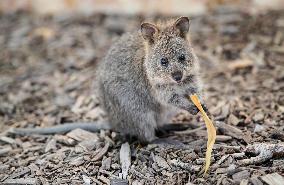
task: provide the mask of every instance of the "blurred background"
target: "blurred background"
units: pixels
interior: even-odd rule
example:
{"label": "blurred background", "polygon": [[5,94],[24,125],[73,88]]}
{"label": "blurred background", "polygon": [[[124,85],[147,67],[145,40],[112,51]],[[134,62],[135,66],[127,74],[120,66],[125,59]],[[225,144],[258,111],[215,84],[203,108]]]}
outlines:
{"label": "blurred background", "polygon": [[149,15],[163,14],[166,15],[198,15],[203,14],[219,6],[229,5],[238,8],[255,13],[274,9],[282,9],[284,6],[283,0],[209,0],[161,0],[157,1],[147,0],[80,0],[8,0],[0,0],[0,11],[5,12],[10,12],[18,10],[26,10],[42,14],[72,14],[76,13],[85,14],[99,13],[114,14]]}

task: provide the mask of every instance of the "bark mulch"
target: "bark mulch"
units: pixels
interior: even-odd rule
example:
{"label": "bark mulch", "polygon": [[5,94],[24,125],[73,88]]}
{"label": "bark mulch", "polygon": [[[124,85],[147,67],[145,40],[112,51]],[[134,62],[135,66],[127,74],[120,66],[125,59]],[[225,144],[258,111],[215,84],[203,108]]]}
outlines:
{"label": "bark mulch", "polygon": [[190,130],[171,133],[167,136],[178,141],[172,145],[160,143],[143,146],[136,142],[128,143],[117,133],[108,130],[92,133],[82,130],[74,130],[66,134],[58,135],[47,135],[17,136],[4,132],[10,128],[21,127],[46,127],[67,122],[99,120],[105,116],[99,105],[96,95],[92,93],[92,83],[95,79],[94,72],[97,63],[101,61],[111,43],[124,32],[138,28],[145,17],[112,16],[100,14],[84,17],[43,17],[23,12],[0,15],[0,184],[125,184],[127,180],[121,180],[126,176],[130,184],[223,184],[284,185],[284,163],[284,11],[278,11],[257,15],[226,9],[220,9],[205,16],[192,17],[191,30],[191,40],[200,59],[207,104],[217,127],[217,141],[213,149],[212,164],[208,175],[204,177],[197,175],[203,166],[206,148],[206,131],[201,115],[193,116],[183,113],[176,116],[174,121],[189,123]]}

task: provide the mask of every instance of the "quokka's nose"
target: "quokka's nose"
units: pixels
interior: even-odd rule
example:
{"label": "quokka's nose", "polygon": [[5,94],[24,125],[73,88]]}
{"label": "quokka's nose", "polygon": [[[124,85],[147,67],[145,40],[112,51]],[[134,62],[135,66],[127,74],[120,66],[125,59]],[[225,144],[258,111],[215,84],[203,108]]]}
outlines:
{"label": "quokka's nose", "polygon": [[176,82],[180,82],[182,78],[183,75],[181,71],[177,71],[172,73],[172,77]]}

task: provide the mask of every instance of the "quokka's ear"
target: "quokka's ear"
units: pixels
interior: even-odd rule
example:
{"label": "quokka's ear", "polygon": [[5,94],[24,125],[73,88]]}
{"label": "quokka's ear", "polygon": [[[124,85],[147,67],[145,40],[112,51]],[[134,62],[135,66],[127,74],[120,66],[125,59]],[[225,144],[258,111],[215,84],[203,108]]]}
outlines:
{"label": "quokka's ear", "polygon": [[189,24],[190,26],[189,19],[188,17],[181,17],[175,21],[174,25],[175,29],[177,29],[179,33],[179,35],[183,38],[185,38],[187,33],[188,33],[189,29]]}
{"label": "quokka's ear", "polygon": [[155,25],[148,23],[142,23],[141,26],[141,32],[144,39],[151,43],[155,42],[154,41],[154,38],[157,33],[158,33],[158,29]]}

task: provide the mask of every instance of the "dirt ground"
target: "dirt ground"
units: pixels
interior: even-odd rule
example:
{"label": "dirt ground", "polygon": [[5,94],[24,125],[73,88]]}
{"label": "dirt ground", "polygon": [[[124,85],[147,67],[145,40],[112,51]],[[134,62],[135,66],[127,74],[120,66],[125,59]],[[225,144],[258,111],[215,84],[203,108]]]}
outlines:
{"label": "dirt ground", "polygon": [[204,79],[206,94],[206,102],[217,127],[217,141],[213,149],[212,164],[208,175],[204,177],[197,175],[203,166],[206,147],[206,131],[201,115],[193,116],[183,113],[177,115],[174,121],[188,123],[190,129],[182,132],[171,132],[166,136],[181,142],[173,144],[151,144],[143,146],[136,142],[130,143],[131,155],[127,158],[127,143],[121,150],[121,145],[126,142],[119,134],[108,130],[103,130],[98,133],[91,133],[78,130],[63,135],[48,135],[18,136],[4,132],[13,127],[46,127],[67,122],[99,120],[105,116],[94,93],[92,95],[92,83],[95,79],[94,72],[97,63],[101,61],[111,43],[124,32],[137,29],[145,17],[111,16],[101,14],[85,17],[42,17],[22,12],[0,15],[0,184],[122,184],[127,181],[117,181],[123,175],[120,168],[131,159],[127,178],[130,184],[236,184],[271,185],[278,181],[277,185],[284,184],[284,34],[284,11],[273,12],[257,15],[226,9],[220,9],[205,16],[192,17],[191,28],[191,40],[200,59],[202,75]]}

